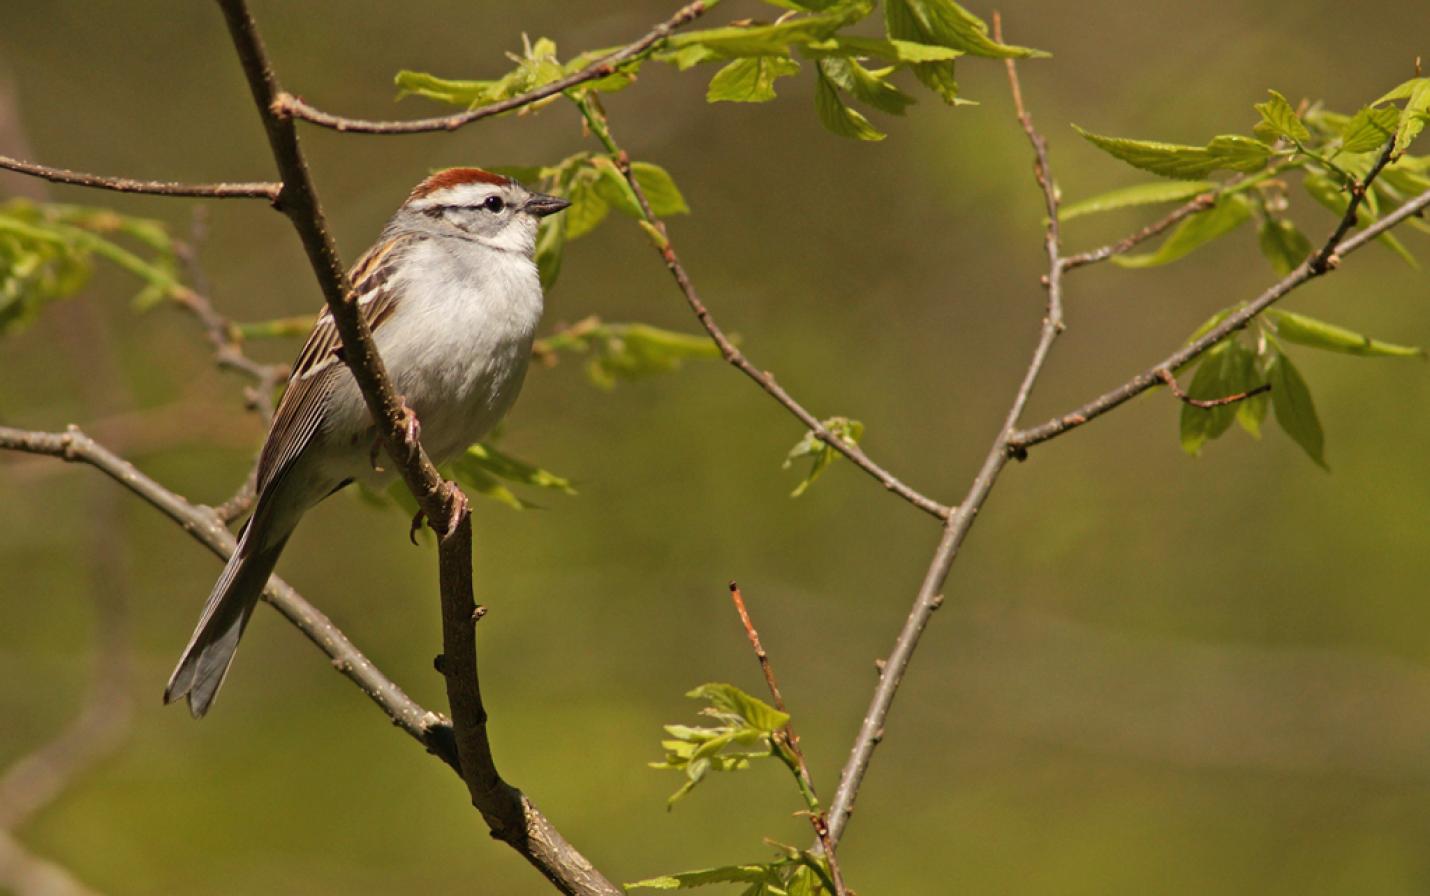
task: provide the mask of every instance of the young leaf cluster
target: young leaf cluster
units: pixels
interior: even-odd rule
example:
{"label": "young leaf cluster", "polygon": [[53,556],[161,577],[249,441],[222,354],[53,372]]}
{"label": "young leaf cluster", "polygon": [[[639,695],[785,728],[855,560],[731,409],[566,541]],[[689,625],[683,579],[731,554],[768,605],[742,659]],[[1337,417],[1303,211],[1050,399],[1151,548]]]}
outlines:
{"label": "young leaf cluster", "polygon": [[[1423,349],[1379,341],[1334,324],[1289,311],[1269,309],[1258,318],[1254,337],[1230,336],[1192,362],[1195,373],[1185,393],[1193,399],[1209,400],[1250,393],[1269,384],[1270,390],[1237,402],[1206,408],[1183,403],[1180,419],[1180,444],[1189,455],[1198,455],[1206,443],[1225,434],[1234,423],[1257,439],[1269,408],[1281,429],[1319,466],[1326,468],[1323,430],[1306,381],[1282,346],[1287,342],[1321,350],[1364,357],[1424,357]],[[1238,309],[1234,306],[1210,318],[1191,338],[1206,333]]]}
{"label": "young leaf cluster", "polygon": [[[797,763],[783,737],[791,717],[731,684],[709,682],[687,693],[686,697],[706,701],[701,713],[713,722],[705,726],[664,725],[667,738],[661,742],[666,753],[665,760],[649,764],[654,768],[681,771],[686,778],[667,803],[671,807],[714,771],[738,771],[749,767],[752,760],[774,757],[783,762],[799,780]],[[626,885],[628,889],[643,888],[665,890],[689,889],[723,883],[748,884],[740,896],[824,896],[835,891],[823,858],[791,846],[779,845],[779,855],[767,862],[723,866],[655,877]]]}
{"label": "young leaf cluster", "polygon": [[[801,481],[791,493],[791,497],[800,497],[840,454],[833,447],[818,437],[814,431],[810,431],[789,451],[782,466],[787,469],[801,459],[809,459],[810,465]],[[834,436],[849,445],[856,445],[862,437],[865,426],[861,421],[839,416],[821,421],[821,425]]]}
{"label": "young leaf cluster", "polygon": [[[571,481],[536,465],[499,451],[488,442],[479,442],[468,447],[461,455],[439,467],[445,477],[455,480],[467,493],[479,495],[517,510],[530,509],[539,506],[526,501],[511,488],[512,484],[573,495],[577,493]],[[418,513],[418,504],[400,481],[392,484],[382,494],[360,485],[356,492],[363,499],[381,506],[393,506],[410,515]]]}
{"label": "young leaf cluster", "polygon": [[[1185,201],[1210,194],[1210,205],[1185,217],[1152,252],[1112,255],[1112,262],[1126,268],[1146,268],[1172,263],[1255,220],[1259,250],[1278,277],[1288,275],[1311,257],[1316,247],[1287,214],[1293,203],[1292,181],[1299,179],[1302,195],[1343,218],[1354,195],[1364,193],[1354,223],[1363,227],[1430,188],[1430,157],[1407,153],[1430,113],[1430,78],[1409,80],[1350,115],[1334,112],[1319,104],[1295,105],[1274,89],[1267,100],[1254,106],[1258,119],[1249,134],[1222,134],[1199,146],[1110,137],[1077,129],[1090,143],[1130,165],[1167,179],[1125,187],[1066,206],[1063,221],[1118,209]],[[1306,381],[1283,349],[1283,342],[1363,357],[1416,357],[1421,349],[1371,339],[1343,326],[1284,311],[1270,310],[1259,318],[1254,336],[1231,336],[1193,362],[1194,374],[1185,394],[1194,399],[1209,400],[1241,395],[1269,385],[1269,392],[1209,408],[1183,403],[1180,419],[1181,446],[1192,456],[1229,430],[1234,422],[1256,438],[1269,410],[1278,424],[1318,465],[1325,467],[1324,436]],[[1414,267],[1415,256],[1388,231],[1378,241]],[[1227,309],[1211,319],[1196,335],[1204,334],[1236,309]],[[1388,161],[1367,187],[1365,180],[1383,154]],[[1423,221],[1412,218],[1412,225],[1430,231]]]}
{"label": "young leaf cluster", "polygon": [[88,281],[98,257],[138,277],[143,285],[133,301],[141,309],[186,292],[176,273],[177,263],[172,241],[161,222],[127,216],[105,209],[59,204],[40,204],[16,198],[0,206],[0,333],[26,325],[48,303],[75,295]]}
{"label": "young leaf cluster", "polygon": [[[814,70],[816,115],[828,130],[843,137],[874,141],[885,137],[851,101],[898,116],[916,100],[889,79],[905,69],[947,104],[956,105],[970,102],[960,96],[954,72],[955,60],[966,55],[996,58],[1046,57],[1044,52],[994,41],[985,22],[953,0],[885,0],[882,37],[852,35],[848,30],[873,15],[877,0],[765,0],[785,11],[773,21],[737,20],[726,25],[678,33],[620,65],[613,74],[568,91],[573,97],[621,90],[631,85],[646,60],[669,64],[682,71],[706,64],[719,64],[707,88],[708,102],[767,102],[776,98],[776,80],[795,75],[806,65]],[[562,65],[551,40],[544,37],[534,42],[524,39],[522,53],[510,55],[517,67],[496,80],[452,80],[405,70],[395,77],[400,97],[411,95],[471,108],[515,97],[580,70],[613,53],[613,48],[588,51]],[[553,96],[523,108],[534,110],[555,100]]]}
{"label": "young leaf cluster", "polygon": [[719,348],[707,338],[668,330],[641,323],[605,323],[593,315],[536,342],[534,354],[553,365],[561,353],[587,355],[586,372],[593,384],[605,389],[613,388],[619,380],[631,380],[676,370],[688,359],[719,359]]}

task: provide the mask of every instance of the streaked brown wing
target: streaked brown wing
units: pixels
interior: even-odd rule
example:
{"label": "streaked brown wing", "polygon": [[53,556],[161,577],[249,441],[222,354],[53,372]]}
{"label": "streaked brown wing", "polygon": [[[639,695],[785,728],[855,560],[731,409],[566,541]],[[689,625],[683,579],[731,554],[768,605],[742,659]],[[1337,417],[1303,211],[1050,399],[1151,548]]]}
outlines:
{"label": "streaked brown wing", "polygon": [[[257,481],[258,494],[260,498],[286,471],[307,447],[319,425],[327,398],[340,380],[344,368],[337,354],[341,340],[329,311],[324,308],[295,362],[260,457]],[[395,293],[387,288],[399,248],[412,237],[397,237],[375,245],[355,265],[350,276],[353,292],[358,295],[358,309],[374,332],[390,317],[395,307]]]}

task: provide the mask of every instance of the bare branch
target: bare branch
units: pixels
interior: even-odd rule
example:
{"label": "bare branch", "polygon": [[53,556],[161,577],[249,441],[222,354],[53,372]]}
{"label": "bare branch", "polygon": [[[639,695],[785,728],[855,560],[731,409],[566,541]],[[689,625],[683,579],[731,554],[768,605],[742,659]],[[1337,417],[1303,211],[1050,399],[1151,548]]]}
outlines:
{"label": "bare branch", "polygon": [[648,233],[695,316],[720,351],[722,358],[747,376],[761,389],[793,415],[821,441],[838,451],[890,491],[919,509],[941,520],[949,518],[951,509],[911,488],[870,458],[858,445],[841,438],[828,430],[819,420],[777,383],[772,372],[758,368],[739,350],[715,321],[696,291],[671,242],[664,222],[656,216],[642,188],[633,173],[629,156],[614,140],[604,117],[586,100],[578,103],[595,133],[611,153],[637,201],[645,224],[651,228]]}
{"label": "bare branch", "polygon": [[[829,867],[830,876],[836,896],[847,896],[848,891],[844,883],[825,814],[820,808],[816,791],[792,720],[776,736],[794,760],[794,769],[808,805],[810,821]],[[737,583],[733,581],[728,584],[732,600],[761,669],[775,706],[780,712],[788,712],[778,685],[771,662],[750,616]]]}
{"label": "bare branch", "polygon": [[1189,396],[1179,385],[1174,375],[1170,370],[1164,368],[1157,371],[1157,375],[1169,388],[1175,397],[1187,405],[1202,409],[1211,409],[1240,402],[1250,398],[1271,391],[1271,386],[1268,382],[1248,391],[1210,399],[1199,399]]}
{"label": "bare branch", "polygon": [[1009,440],[1010,449],[1020,451],[1080,426],[1135,397],[1160,382],[1159,370],[1177,370],[1247,324],[1294,289],[1338,267],[1342,259],[1410,217],[1420,215],[1430,204],[1430,191],[1421,194],[1352,236],[1345,236],[1355,222],[1357,209],[1368,187],[1388,160],[1388,149],[1354,191],[1346,212],[1322,248],[1283,278],[1201,337],[1184,346],[1119,386],[1106,392],[1075,409],[1037,426],[1014,433]]}
{"label": "bare branch", "polygon": [[1199,195],[1149,225],[1121,240],[1098,248],[1062,258],[1062,270],[1067,271],[1105,260],[1116,255],[1124,254],[1143,242],[1160,234],[1186,218],[1212,207],[1216,203],[1217,193],[1210,192]]}
{"label": "bare branch", "polygon": [[276,202],[282,189],[282,184],[273,182],[231,182],[195,184],[161,181],[148,181],[100,175],[46,166],[0,155],[0,168],[45,179],[52,182],[130,193],[211,198],[256,198]]}
{"label": "bare branch", "polygon": [[396,394],[365,319],[359,314],[355,295],[351,294],[291,118],[279,116],[282,91],[245,0],[218,0],[285,185],[278,206],[288,216],[304,244],[341,340],[344,360],[357,382],[386,450],[438,536],[446,684],[456,742],[457,763],[472,800],[497,838],[507,842],[563,892],[570,894],[621,894],[588,860],[568,844],[527,798],[500,778],[491,755],[477,674],[470,521],[466,497],[455,483],[444,481],[419,442],[413,414]]}
{"label": "bare branch", "polygon": [[[1049,272],[1041,279],[1047,294],[1046,310],[1037,344],[1007,416],[967,494],[945,523],[944,531],[907,618],[881,668],[880,679],[845,764],[829,812],[830,839],[837,844],[851,814],[861,784],[878,743],[882,740],[888,713],[923,632],[931,616],[943,603],[942,589],[958,551],[1010,455],[1007,446],[1057,336],[1063,331],[1061,282],[1063,267],[1060,255],[1059,198],[1048,161],[1046,141],[1035,129],[1023,102],[1015,63],[1010,59],[1005,61],[1016,114],[1034,153],[1034,175],[1044,197],[1048,222],[1044,240]],[[1000,16],[993,14],[995,40],[1002,40]]]}
{"label": "bare branch", "polygon": [[[398,725],[455,769],[457,762],[449,724],[439,715],[421,707],[381,673],[322,612],[307,602],[298,592],[275,575],[262,596],[328,656],[337,670],[354,683]],[[63,433],[35,432],[0,426],[0,449],[49,456],[94,467],[161,512],[222,559],[228,559],[237,542],[213,512],[185,501],[74,427]]]}
{"label": "bare branch", "polygon": [[703,0],[698,0],[681,8],[667,20],[657,25],[642,37],[577,72],[523,94],[453,115],[403,121],[383,121],[348,118],[324,112],[287,93],[277,93],[272,106],[275,113],[283,117],[299,119],[324,127],[346,132],[392,135],[454,130],[472,122],[525,107],[584,83],[606,77],[618,71],[621,66],[645,54],[668,38],[673,31],[702,15],[710,6]]}

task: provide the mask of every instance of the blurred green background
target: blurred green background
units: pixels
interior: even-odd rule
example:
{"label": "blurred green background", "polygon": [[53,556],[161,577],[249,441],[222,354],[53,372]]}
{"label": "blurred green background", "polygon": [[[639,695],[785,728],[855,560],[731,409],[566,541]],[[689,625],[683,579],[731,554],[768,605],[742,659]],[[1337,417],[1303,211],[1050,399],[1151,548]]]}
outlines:
{"label": "blurred green background", "polygon": [[[841,851],[846,877],[861,893],[1423,893],[1430,889],[1430,561],[1428,368],[1297,350],[1328,435],[1329,476],[1275,429],[1257,444],[1237,431],[1190,460],[1176,445],[1177,404],[1160,391],[1041,449],[1007,473],[969,539],[897,704]],[[762,836],[803,844],[809,834],[790,783],[776,767],[709,782],[667,814],[675,776],[651,770],[662,722],[690,721],[689,686],[724,679],[758,692],[759,675],[724,589],[739,579],[774,659],[820,787],[827,795],[937,537],[936,526],[841,461],[800,500],[778,462],[803,431],[735,371],[711,362],[602,393],[569,363],[533,372],[501,445],[579,481],[580,497],[535,496],[547,509],[522,513],[482,502],[476,518],[484,682],[499,765],[615,880],[766,857]],[[275,613],[259,611],[217,710],[200,725],[158,695],[219,564],[174,526],[91,470],[12,456],[0,458],[0,757],[7,764],[59,731],[82,701],[94,653],[95,595],[128,599],[134,720],[124,747],[18,832],[25,843],[102,891],[117,893],[546,893],[544,882],[487,832],[453,775],[409,741]],[[964,60],[959,82],[982,105],[950,111],[926,92],[880,145],[838,139],[817,124],[808,71],[766,106],[705,105],[707,75],[648,65],[638,85],[608,101],[613,126],[634,154],[670,169],[695,211],[671,232],[715,316],[815,412],[862,418],[869,452],[914,485],[950,503],[962,494],[1006,408],[1042,314],[1040,205],[999,62]],[[1050,140],[1058,183],[1072,200],[1143,178],[1082,142],[1067,127],[1188,142],[1250,127],[1267,87],[1349,111],[1411,75],[1430,23],[1424,3],[1114,2],[1005,4],[1008,38],[1056,54],[1021,66],[1029,107]],[[271,177],[269,153],[216,8],[177,0],[119,4],[5,3],[0,66],[19,116],[5,127],[9,150],[51,164],[142,177],[200,180]],[[220,502],[241,481],[261,434],[235,376],[217,372],[194,321],[173,309],[135,315],[125,278],[106,272],[82,296],[0,345],[0,421],[47,430],[75,422],[193,501]],[[629,41],[674,9],[671,2],[255,1],[255,11],[287,87],[329,111],[402,118],[447,111],[418,100],[392,105],[391,74],[407,66],[457,78],[498,76],[523,32],[555,38],[564,53]],[[434,552],[408,546],[400,515],[339,497],[309,516],[279,570],[424,705],[442,707]],[[1273,280],[1249,229],[1170,267],[1138,273],[1098,266],[1069,278],[1068,322],[1027,420],[1063,411],[1162,356],[1210,314]],[[301,130],[340,247],[355,259],[416,179],[445,164],[546,164],[584,146],[574,110],[560,106],[447,134],[387,138]],[[245,321],[316,310],[321,299],[290,227],[260,203],[211,203],[203,258],[219,308]],[[637,227],[615,218],[571,248],[547,307],[550,326],[591,314],[693,331],[688,311]],[[1390,340],[1430,344],[1430,281],[1376,246],[1286,304]],[[192,203],[49,187],[48,196],[163,218],[185,230]],[[1135,214],[1068,224],[1068,245],[1084,249],[1147,220]],[[1311,235],[1329,231],[1330,215],[1302,200],[1292,213]],[[768,6],[729,2],[712,16],[769,15]],[[4,175],[3,192],[34,191],[36,183]],[[295,343],[256,350],[287,361]]]}

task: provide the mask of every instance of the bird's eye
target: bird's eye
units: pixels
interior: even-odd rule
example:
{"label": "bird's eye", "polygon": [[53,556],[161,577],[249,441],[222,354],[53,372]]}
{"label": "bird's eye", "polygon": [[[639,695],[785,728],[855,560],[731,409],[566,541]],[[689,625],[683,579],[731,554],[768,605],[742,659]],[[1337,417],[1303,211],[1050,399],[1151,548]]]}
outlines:
{"label": "bird's eye", "polygon": [[493,213],[500,213],[505,207],[505,203],[500,196],[493,195],[486,198],[482,204],[483,208]]}

